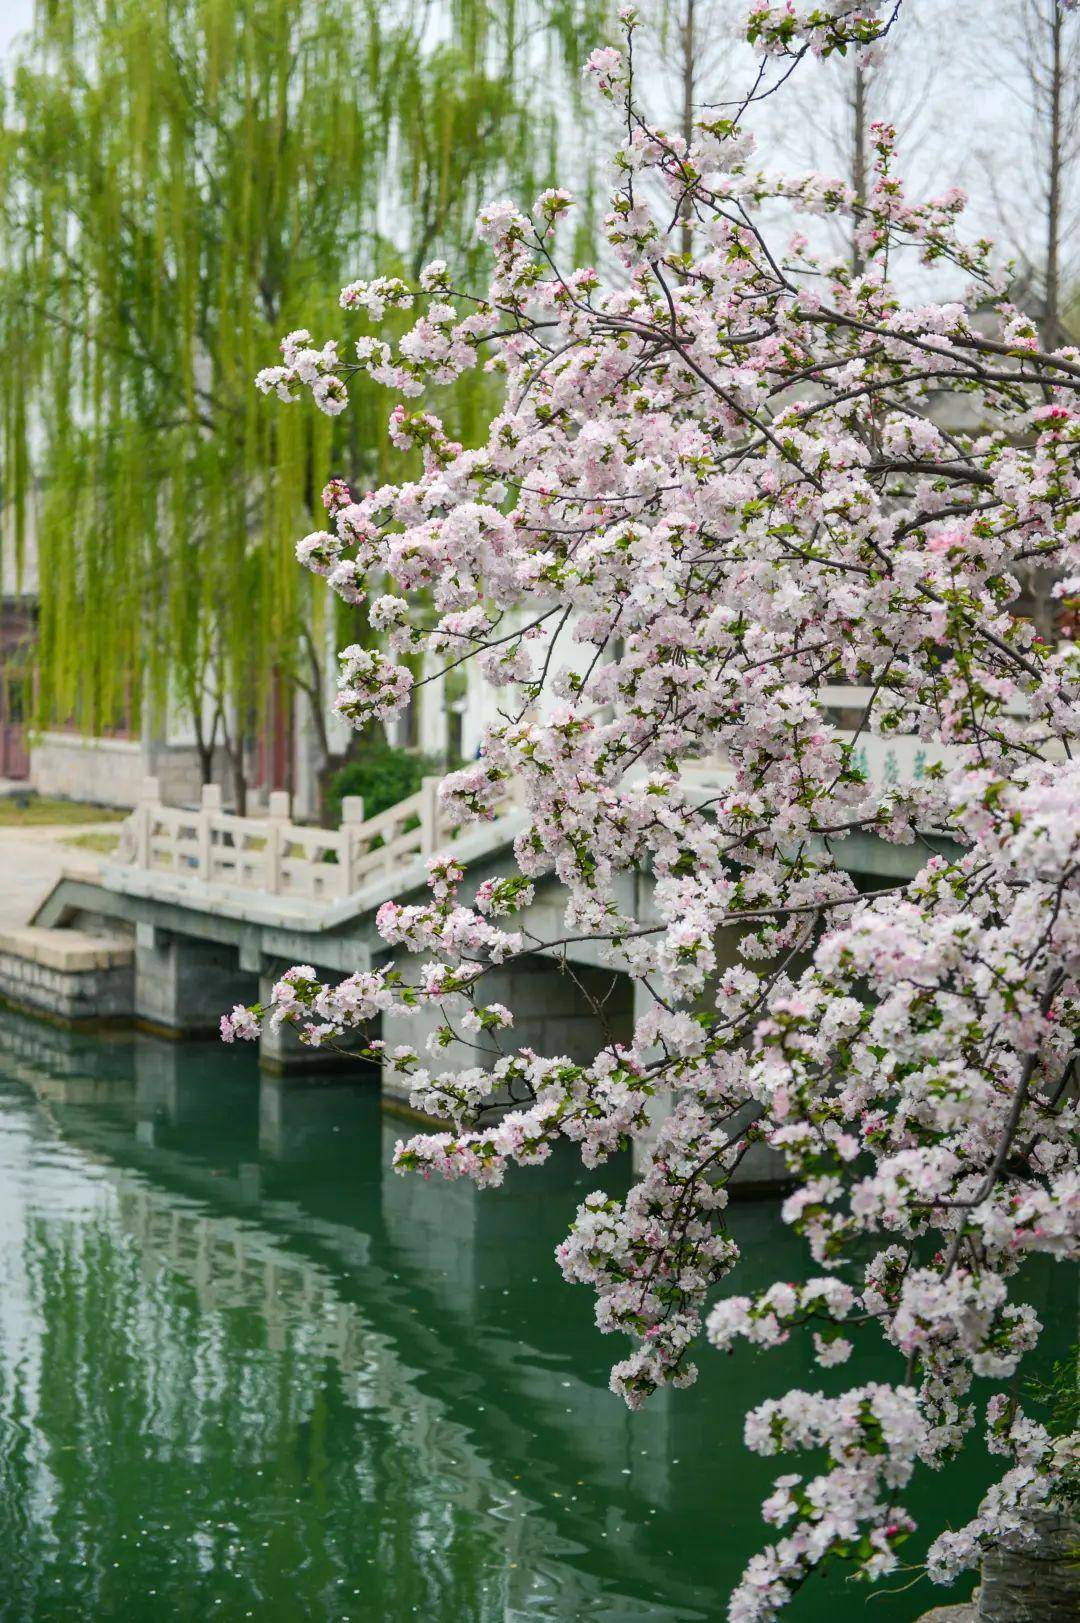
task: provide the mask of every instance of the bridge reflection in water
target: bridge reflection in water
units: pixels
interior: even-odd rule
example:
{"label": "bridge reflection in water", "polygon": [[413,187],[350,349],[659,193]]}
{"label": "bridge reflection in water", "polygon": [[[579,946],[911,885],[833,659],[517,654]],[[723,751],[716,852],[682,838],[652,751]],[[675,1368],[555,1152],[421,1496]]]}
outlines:
{"label": "bridge reflection in water", "polygon": [[[593,1330],[589,1297],[562,1284],[550,1253],[587,1188],[622,1186],[625,1167],[588,1174],[570,1157],[485,1194],[393,1176],[387,1160],[402,1124],[382,1114],[374,1086],[261,1078],[248,1057],[210,1045],[173,1046],[141,1037],[91,1041],[8,1016],[0,1020],[0,1617],[7,1621],[232,1618],[500,1623],[507,1619],[710,1620],[723,1616],[725,1592],[762,1533],[757,1508],[772,1473],[741,1451],[742,1413],[784,1377],[805,1380],[794,1345],[766,1358],[703,1356],[702,1384],[631,1417],[605,1387],[614,1344]],[[736,1211],[751,1285],[803,1261],[770,1204]],[[802,1596],[793,1617],[863,1618],[866,1595],[835,1579]],[[916,1618],[932,1598],[926,1585],[878,1604],[888,1620]],[[856,1377],[887,1374],[886,1366],[866,1364]]]}

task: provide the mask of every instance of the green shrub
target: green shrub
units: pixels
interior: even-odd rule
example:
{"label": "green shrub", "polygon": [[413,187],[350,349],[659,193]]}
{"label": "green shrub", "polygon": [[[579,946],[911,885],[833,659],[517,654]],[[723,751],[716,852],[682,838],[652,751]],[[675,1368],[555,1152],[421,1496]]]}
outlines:
{"label": "green shrub", "polygon": [[355,758],[333,775],[328,786],[327,805],[331,827],[340,823],[342,800],[347,796],[363,797],[366,818],[370,818],[416,793],[420,788],[423,777],[439,771],[439,763],[430,758],[385,744],[370,744],[362,747]]}

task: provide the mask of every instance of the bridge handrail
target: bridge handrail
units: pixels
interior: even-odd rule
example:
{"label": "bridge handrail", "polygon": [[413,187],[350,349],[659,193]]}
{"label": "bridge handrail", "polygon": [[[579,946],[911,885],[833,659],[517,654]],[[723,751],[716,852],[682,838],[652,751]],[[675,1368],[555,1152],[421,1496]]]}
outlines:
{"label": "bridge handrail", "polygon": [[[429,776],[415,794],[367,819],[361,797],[343,798],[341,827],[330,830],[291,822],[291,796],[282,790],[271,793],[265,814],[246,818],[222,809],[220,786],[205,785],[199,808],[187,809],[162,805],[157,778],[144,779],[138,804],[124,828],[118,863],[272,895],[335,903],[352,895],[372,881],[395,877],[404,867],[443,848],[458,834],[441,813],[438,797],[439,777]],[[955,758],[955,746],[923,741],[913,735],[883,737],[867,734],[854,737],[856,769],[886,786],[918,781],[934,763]],[[685,779],[698,796],[716,793],[730,781],[730,765],[717,757],[686,764]],[[822,690],[831,702],[860,700],[860,689]],[[495,813],[500,818],[520,804],[517,783]]]}
{"label": "bridge handrail", "polygon": [[[327,901],[343,899],[371,880],[399,870],[411,861],[434,854],[457,834],[441,814],[438,799],[439,777],[424,777],[419,792],[367,819],[361,797],[344,797],[340,829],[325,829],[291,822],[291,796],[282,790],[271,793],[266,814],[245,818],[222,809],[220,786],[204,785],[200,807],[189,809],[163,805],[157,778],[143,780],[137,805],[125,825],[117,861],[142,869],[272,894]],[[509,796],[499,815],[514,808]]]}

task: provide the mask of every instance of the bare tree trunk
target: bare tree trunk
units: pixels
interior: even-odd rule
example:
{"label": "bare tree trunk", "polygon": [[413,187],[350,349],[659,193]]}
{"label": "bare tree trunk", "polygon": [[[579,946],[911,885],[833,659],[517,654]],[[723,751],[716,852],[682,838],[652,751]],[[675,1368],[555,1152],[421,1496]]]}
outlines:
{"label": "bare tree trunk", "polygon": [[[693,139],[694,103],[696,85],[696,0],[686,0],[681,33],[682,59],[682,135],[689,147]],[[688,204],[684,208],[681,230],[681,253],[688,256],[692,250],[692,229]]]}
{"label": "bare tree trunk", "polygon": [[1061,219],[1063,56],[1062,51],[1063,12],[1059,5],[1053,5],[1051,23],[1051,64],[1047,207],[1046,283],[1042,337],[1046,349],[1056,348],[1062,340],[1060,328],[1060,241]]}
{"label": "bare tree trunk", "polygon": [[200,769],[200,781],[205,786],[213,781],[213,764],[220,710],[216,707],[213,722],[208,739],[206,736],[201,705],[196,705],[193,709],[193,718]]}
{"label": "bare tree trunk", "polygon": [[220,709],[222,728],[222,744],[229,762],[232,776],[236,816],[246,816],[247,782],[244,766],[244,753],[242,729],[238,726],[235,742],[229,733],[224,704]]}
{"label": "bare tree trunk", "polygon": [[302,629],[302,637],[308,658],[310,681],[297,676],[293,678],[298,688],[308,699],[319,748],[319,762],[315,774],[318,801],[317,816],[320,823],[325,826],[328,820],[329,791],[331,778],[346,762],[349,753],[334,751],[331,746],[325,715],[325,683],[317,649],[309,628],[305,625]]}
{"label": "bare tree trunk", "polygon": [[[854,80],[851,100],[852,116],[852,159],[851,182],[858,204],[864,204],[868,189],[867,156],[867,76],[856,55],[853,66]],[[858,245],[857,232],[859,222],[856,218],[853,225],[851,261],[853,271],[857,276],[864,268],[864,257]]]}
{"label": "bare tree trunk", "polygon": [[247,782],[244,766],[242,741],[238,741],[236,749],[230,756],[232,769],[236,815],[241,817],[246,816]]}
{"label": "bare tree trunk", "polygon": [[301,637],[305,647],[311,679],[306,682],[298,677],[294,678],[297,687],[307,694],[312,714],[312,719],[317,735],[321,755],[325,760],[333,754],[330,745],[324,709],[324,680],[318,652],[309,628],[304,624],[301,629]]}

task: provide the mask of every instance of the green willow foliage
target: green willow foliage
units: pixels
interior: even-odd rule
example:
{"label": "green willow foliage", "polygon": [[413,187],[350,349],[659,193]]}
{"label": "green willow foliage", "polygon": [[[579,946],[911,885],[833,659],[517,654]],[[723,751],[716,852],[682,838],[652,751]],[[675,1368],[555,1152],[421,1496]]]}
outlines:
{"label": "green willow foliage", "polygon": [[[410,0],[56,0],[39,8],[34,31],[8,73],[0,123],[0,490],[9,544],[19,551],[32,508],[42,580],[35,711],[39,725],[67,717],[95,732],[146,706],[159,722],[168,706],[198,719],[217,710],[239,734],[250,733],[272,683],[311,680],[325,642],[320,606],[292,551],[329,472],[378,479],[387,467],[387,395],[358,378],[352,411],[336,424],[316,413],[273,409],[251,386],[284,330],[303,324],[322,336],[337,332],[336,293],[353,276],[413,269],[431,255],[467,259],[472,215],[486,195],[549,184],[562,107],[572,108],[577,59],[592,25],[584,0],[538,5],[455,0],[441,7]],[[471,437],[486,411],[483,378],[460,401],[456,433]]]}

